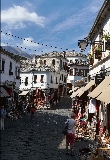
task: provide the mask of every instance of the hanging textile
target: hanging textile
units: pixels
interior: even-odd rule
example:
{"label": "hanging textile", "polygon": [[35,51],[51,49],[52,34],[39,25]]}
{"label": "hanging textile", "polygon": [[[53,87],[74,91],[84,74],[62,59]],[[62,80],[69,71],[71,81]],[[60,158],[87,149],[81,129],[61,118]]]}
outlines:
{"label": "hanging textile", "polygon": [[89,103],[89,113],[95,113],[96,111],[96,100],[95,99],[91,99]]}

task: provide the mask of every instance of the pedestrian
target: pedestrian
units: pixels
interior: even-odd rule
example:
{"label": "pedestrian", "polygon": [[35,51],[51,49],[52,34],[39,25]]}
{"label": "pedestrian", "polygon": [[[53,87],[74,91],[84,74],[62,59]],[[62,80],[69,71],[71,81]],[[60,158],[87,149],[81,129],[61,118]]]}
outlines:
{"label": "pedestrian", "polygon": [[4,130],[4,123],[6,116],[6,108],[5,110],[4,106],[2,106],[1,111],[1,115],[0,119],[1,123],[1,130]]}
{"label": "pedestrian", "polygon": [[34,116],[35,108],[33,103],[30,109],[31,116],[31,120],[34,120]]}
{"label": "pedestrian", "polygon": [[75,135],[75,129],[76,123],[75,116],[77,116],[73,113],[72,113],[70,118],[68,119],[67,120],[65,123],[66,126],[68,122],[68,128],[66,136],[66,155],[69,155],[68,148],[69,144],[70,146],[70,156],[73,156],[72,153],[74,143]]}
{"label": "pedestrian", "polygon": [[28,102],[27,107],[27,114],[31,113],[30,112],[30,104]]}
{"label": "pedestrian", "polygon": [[60,98],[61,100],[60,94],[59,92],[57,98],[58,96],[58,101],[60,104]]}

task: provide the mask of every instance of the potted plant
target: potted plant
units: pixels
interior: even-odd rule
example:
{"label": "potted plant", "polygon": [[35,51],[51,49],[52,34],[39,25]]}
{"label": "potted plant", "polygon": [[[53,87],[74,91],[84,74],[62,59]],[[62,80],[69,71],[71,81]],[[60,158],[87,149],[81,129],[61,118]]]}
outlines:
{"label": "potted plant", "polygon": [[93,54],[95,54],[95,59],[101,59],[102,55],[102,45],[101,44],[97,44],[97,45],[93,47]]}
{"label": "potted plant", "polygon": [[106,50],[110,50],[110,33],[108,32],[109,33],[104,33],[103,38],[105,38],[106,42],[105,41],[105,46]]}
{"label": "potted plant", "polygon": [[93,54],[89,54],[88,56],[90,63],[90,65],[93,65],[94,61],[94,55]]}

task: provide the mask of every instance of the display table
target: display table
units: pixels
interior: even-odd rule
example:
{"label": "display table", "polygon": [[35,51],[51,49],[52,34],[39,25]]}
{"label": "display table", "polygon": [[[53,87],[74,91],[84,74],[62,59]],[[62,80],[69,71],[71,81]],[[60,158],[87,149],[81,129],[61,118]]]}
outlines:
{"label": "display table", "polygon": [[110,150],[110,148],[98,148],[98,157],[100,157],[100,151],[103,150],[107,151]]}
{"label": "display table", "polygon": [[104,159],[100,154],[100,153],[102,150],[106,151],[110,150],[110,148],[98,148],[98,156],[94,157],[93,156],[91,160],[104,160]]}

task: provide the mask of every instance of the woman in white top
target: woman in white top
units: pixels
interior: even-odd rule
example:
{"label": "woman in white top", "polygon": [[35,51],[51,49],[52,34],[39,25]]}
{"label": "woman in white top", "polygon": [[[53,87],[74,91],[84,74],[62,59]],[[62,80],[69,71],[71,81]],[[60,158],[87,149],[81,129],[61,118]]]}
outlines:
{"label": "woman in white top", "polygon": [[73,145],[74,145],[75,131],[76,122],[75,118],[76,116],[73,112],[71,115],[71,118],[67,119],[66,123],[65,121],[65,126],[68,122],[68,130],[66,136],[66,155],[68,155],[69,154],[68,151],[68,147],[70,143],[70,154],[72,156],[73,156],[72,153]]}

